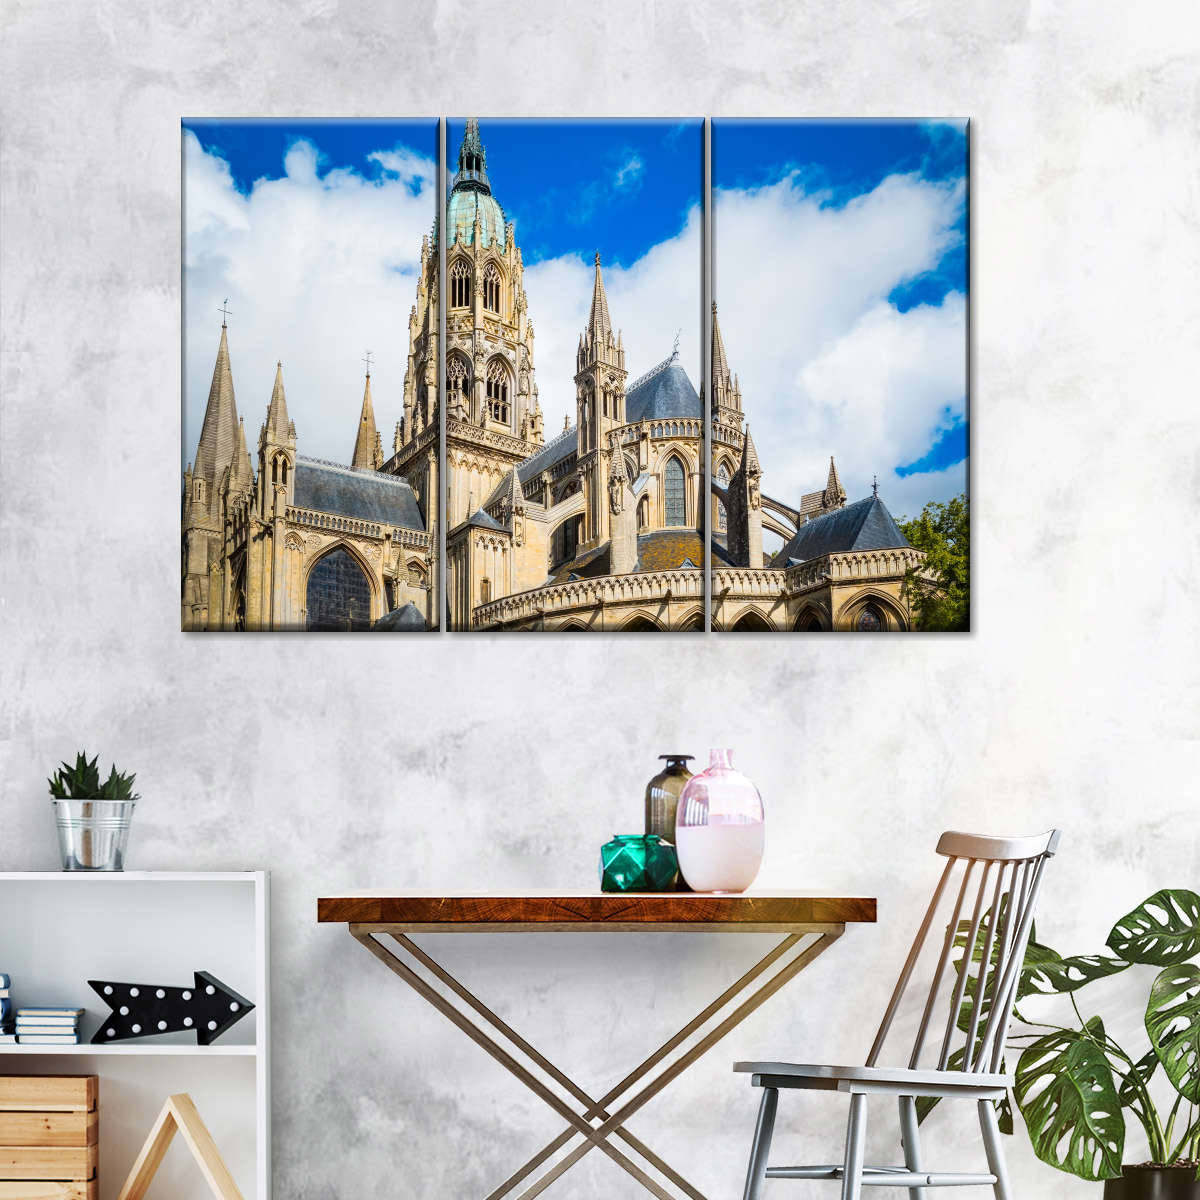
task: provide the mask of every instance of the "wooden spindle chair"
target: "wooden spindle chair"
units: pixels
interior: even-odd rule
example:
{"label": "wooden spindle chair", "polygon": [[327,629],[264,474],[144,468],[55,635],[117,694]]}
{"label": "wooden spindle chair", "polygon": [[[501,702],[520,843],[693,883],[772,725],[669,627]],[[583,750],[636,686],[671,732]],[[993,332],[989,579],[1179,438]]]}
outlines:
{"label": "wooden spindle chair", "polygon": [[[752,1084],[763,1089],[743,1200],[758,1200],[765,1178],[841,1181],[843,1200],[859,1200],[863,1186],[908,1187],[910,1200],[924,1200],[927,1188],[992,1185],[996,1200],[1012,1200],[994,1106],[1013,1081],[1000,1070],[1006,1037],[1046,862],[1056,851],[1060,833],[1056,830],[1035,837],[1003,838],[947,832],[940,838],[936,851],[948,860],[863,1067],[740,1061],[733,1069],[752,1074]],[[843,1162],[829,1165],[771,1167],[767,1165],[780,1089],[835,1090],[851,1095]],[[975,1101],[989,1173],[938,1172],[925,1167],[918,1134],[917,1098]],[[906,1068],[879,1067],[878,1062],[943,900],[956,896]],[[898,1098],[904,1165],[864,1166],[867,1097],[881,1094]],[[949,1008],[941,1040],[928,1038],[940,1003]],[[936,1066],[921,1066],[926,1050],[937,1051]]]}

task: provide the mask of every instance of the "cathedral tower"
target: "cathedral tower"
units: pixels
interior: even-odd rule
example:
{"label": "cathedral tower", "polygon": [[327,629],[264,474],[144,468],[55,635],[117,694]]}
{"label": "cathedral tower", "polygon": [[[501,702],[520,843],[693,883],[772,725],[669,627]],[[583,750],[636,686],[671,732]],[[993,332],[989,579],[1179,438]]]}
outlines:
{"label": "cathedral tower", "polygon": [[584,528],[580,545],[586,548],[599,544],[609,536],[610,507],[607,492],[609,465],[608,449],[611,431],[625,424],[625,383],[627,375],[622,338],[613,331],[603,282],[599,252],[595,255],[593,295],[587,328],[581,334],[577,351],[577,372],[575,376],[577,411],[577,463],[586,499]]}
{"label": "cathedral tower", "polygon": [[[534,369],[534,332],[523,282],[523,263],[513,228],[492,192],[486,154],[477,119],[466,123],[446,211],[446,353],[448,529],[453,529],[472,515],[471,496],[479,506],[503,483],[514,465],[536,452],[545,439]],[[431,254],[428,270],[435,280],[437,255]]]}

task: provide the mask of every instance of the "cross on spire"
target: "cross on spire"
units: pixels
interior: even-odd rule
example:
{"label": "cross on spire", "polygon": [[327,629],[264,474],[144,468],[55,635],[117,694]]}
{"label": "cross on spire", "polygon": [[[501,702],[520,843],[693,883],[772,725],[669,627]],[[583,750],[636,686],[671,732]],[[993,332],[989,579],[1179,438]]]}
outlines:
{"label": "cross on spire", "polygon": [[877,475],[873,475],[873,496],[878,499],[878,484]]}
{"label": "cross on spire", "polygon": [[223,315],[223,321],[222,326],[224,329],[227,325],[227,317],[232,310],[227,310],[228,298],[224,298],[223,304],[219,310]]}
{"label": "cross on spire", "polygon": [[371,350],[367,350],[363,359],[366,365],[366,375],[370,377],[370,370],[372,354]]}

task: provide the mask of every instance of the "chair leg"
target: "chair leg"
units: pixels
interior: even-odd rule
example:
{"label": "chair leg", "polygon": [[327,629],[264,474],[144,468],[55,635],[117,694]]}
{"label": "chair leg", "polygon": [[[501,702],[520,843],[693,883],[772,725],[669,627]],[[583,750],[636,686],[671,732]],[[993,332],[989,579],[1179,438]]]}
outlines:
{"label": "chair leg", "polygon": [[1011,1200],[1012,1193],[1010,1188],[994,1103],[989,1100],[979,1100],[978,1105],[981,1128],[989,1169],[996,1178],[994,1193],[996,1200]]}
{"label": "chair leg", "polygon": [[[909,1170],[921,1171],[921,1156],[918,1121],[915,1099],[910,1096],[900,1096],[899,1101],[900,1124],[905,1165]],[[917,1186],[908,1188],[910,1200],[923,1200],[926,1194],[925,1188]]]}
{"label": "chair leg", "polygon": [[842,1200],[860,1200],[861,1195],[865,1145],[867,1106],[867,1096],[861,1093],[851,1095],[845,1152],[842,1192]]}
{"label": "chair leg", "polygon": [[778,1100],[778,1090],[773,1088],[764,1088],[756,1126],[744,1192],[744,1200],[759,1200],[762,1191],[776,1116]]}

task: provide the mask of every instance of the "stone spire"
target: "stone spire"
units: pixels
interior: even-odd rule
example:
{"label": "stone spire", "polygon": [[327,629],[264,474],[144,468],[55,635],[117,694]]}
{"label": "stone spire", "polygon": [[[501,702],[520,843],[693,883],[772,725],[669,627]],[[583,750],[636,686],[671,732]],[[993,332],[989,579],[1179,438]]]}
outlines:
{"label": "stone spire", "polygon": [[382,463],[382,449],[380,436],[376,424],[371,393],[370,374],[367,372],[361,411],[351,466],[356,469],[378,470]]}
{"label": "stone spire", "polygon": [[277,444],[285,444],[290,436],[294,436],[294,429],[288,413],[282,374],[281,362],[277,361],[277,369],[264,430],[266,439]]}
{"label": "stone spire", "polygon": [[826,509],[832,509],[844,507],[846,499],[846,493],[840,482],[833,457],[831,454],[827,484],[822,496],[822,507]]}
{"label": "stone spire", "polygon": [[725,425],[740,428],[741,414],[741,397],[736,378],[731,372],[717,315],[717,304],[712,302],[712,344],[711,365],[713,408],[714,417]]}
{"label": "stone spire", "polygon": [[600,254],[596,251],[594,265],[595,270],[593,294],[589,319],[586,334],[594,346],[606,346],[612,332],[612,328],[602,276]]}
{"label": "stone spire", "polygon": [[227,338],[227,327],[223,322],[210,391],[195,459],[193,478],[205,480],[212,492],[223,472],[232,464],[236,442],[238,422]]}
{"label": "stone spire", "polygon": [[712,307],[712,360],[711,367],[714,391],[720,382],[728,386],[730,381],[730,373],[722,336],[717,316],[717,303],[713,300]]}

